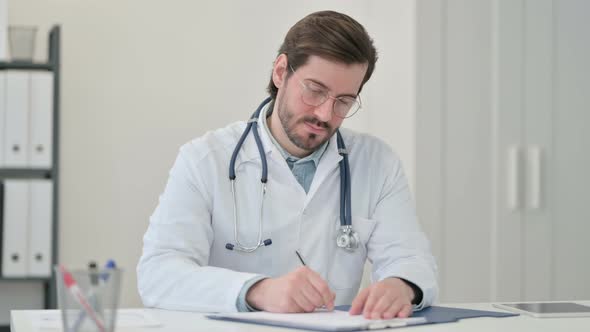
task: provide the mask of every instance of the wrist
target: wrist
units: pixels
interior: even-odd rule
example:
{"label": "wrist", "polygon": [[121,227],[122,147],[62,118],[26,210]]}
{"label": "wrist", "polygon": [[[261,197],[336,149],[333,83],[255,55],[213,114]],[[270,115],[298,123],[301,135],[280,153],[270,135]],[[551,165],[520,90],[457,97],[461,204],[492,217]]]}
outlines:
{"label": "wrist", "polygon": [[417,305],[421,303],[422,302],[423,294],[421,289],[415,284],[405,279],[401,278],[399,279],[403,281],[405,285],[411,289],[411,302],[413,305]]}
{"label": "wrist", "polygon": [[247,292],[245,297],[247,304],[256,310],[262,310],[262,302],[264,298],[263,292],[265,283],[270,279],[266,278],[268,279],[263,279],[257,282],[249,288]]}
{"label": "wrist", "polygon": [[402,280],[404,283],[406,287],[407,291],[409,295],[410,301],[413,305],[416,298],[416,293],[413,287],[408,283],[404,280]]}

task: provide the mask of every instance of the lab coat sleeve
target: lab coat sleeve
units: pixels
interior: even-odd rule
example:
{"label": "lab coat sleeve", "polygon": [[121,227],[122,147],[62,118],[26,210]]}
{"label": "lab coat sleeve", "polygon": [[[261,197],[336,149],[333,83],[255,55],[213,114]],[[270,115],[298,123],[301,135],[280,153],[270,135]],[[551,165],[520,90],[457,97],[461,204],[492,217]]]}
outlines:
{"label": "lab coat sleeve", "polygon": [[436,263],[430,249],[430,245],[417,220],[414,203],[400,162],[396,155],[389,151],[387,160],[378,166],[383,167],[379,173],[384,175],[385,180],[372,216],[377,222],[368,243],[368,257],[372,264],[373,280],[380,281],[389,277],[398,277],[410,281],[419,287],[423,293],[423,301],[413,308],[419,310],[430,305],[435,301],[438,292]]}
{"label": "lab coat sleeve", "polygon": [[259,275],[233,271],[208,265],[210,249],[214,237],[211,221],[211,200],[205,193],[203,182],[199,180],[198,163],[189,161],[191,150],[185,146],[181,151],[172,169],[164,192],[160,197],[159,205],[151,217],[149,226],[143,238],[143,252],[137,267],[138,290],[145,307],[154,307],[166,309],[208,312],[228,312],[237,311],[236,301],[244,283]]}

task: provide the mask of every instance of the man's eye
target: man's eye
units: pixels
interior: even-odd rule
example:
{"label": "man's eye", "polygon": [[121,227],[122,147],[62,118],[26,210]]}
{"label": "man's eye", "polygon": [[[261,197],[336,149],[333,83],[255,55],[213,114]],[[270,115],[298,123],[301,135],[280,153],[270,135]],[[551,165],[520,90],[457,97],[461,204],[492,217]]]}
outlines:
{"label": "man's eye", "polygon": [[341,103],[341,104],[345,106],[350,107],[355,103],[355,100],[351,98],[341,98],[337,100]]}
{"label": "man's eye", "polygon": [[310,88],[310,92],[315,95],[320,96],[325,94],[323,90],[321,90]]}
{"label": "man's eye", "polygon": [[316,84],[311,82],[306,82],[308,83],[304,83],[304,84],[307,88],[309,90],[312,92],[317,93],[322,93],[324,92],[324,88],[321,87]]}

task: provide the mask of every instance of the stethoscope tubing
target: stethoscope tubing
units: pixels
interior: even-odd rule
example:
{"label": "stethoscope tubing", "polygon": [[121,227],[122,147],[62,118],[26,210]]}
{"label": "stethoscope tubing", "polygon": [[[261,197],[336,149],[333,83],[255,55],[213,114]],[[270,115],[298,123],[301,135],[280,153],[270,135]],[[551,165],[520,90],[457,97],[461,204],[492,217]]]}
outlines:
{"label": "stethoscope tubing", "polygon": [[[266,246],[272,243],[271,239],[262,240],[263,203],[266,192],[266,185],[268,178],[268,169],[266,156],[263,147],[258,131],[258,120],[261,110],[273,99],[268,96],[259,106],[249,119],[246,127],[243,133],[240,137],[232,154],[229,165],[229,177],[231,184],[231,189],[233,200],[234,224],[234,237],[235,245],[227,243],[226,248],[230,250],[235,250],[249,253],[254,251],[261,246]],[[259,227],[258,237],[256,245],[248,247],[239,242],[238,231],[238,220],[237,205],[235,191],[235,182],[236,178],[235,169],[235,163],[239,152],[250,130],[252,130],[262,164],[261,177],[261,197]],[[339,163],[340,177],[340,219],[341,229],[352,232],[351,207],[351,192],[350,169],[347,150],[343,139],[339,130],[336,131],[338,153],[342,156],[343,160]]]}
{"label": "stethoscope tubing", "polygon": [[237,157],[242,145],[249,133],[252,128],[253,133],[259,153],[261,157],[262,167],[261,180],[262,184],[267,182],[268,171],[267,162],[264,152],[261,140],[257,128],[257,121],[262,108],[272,100],[272,98],[268,97],[260,104],[256,110],[252,115],[248,121],[247,126],[237,143],[230,160],[229,169],[229,176],[230,180],[235,180],[236,177],[235,172],[235,164]]}

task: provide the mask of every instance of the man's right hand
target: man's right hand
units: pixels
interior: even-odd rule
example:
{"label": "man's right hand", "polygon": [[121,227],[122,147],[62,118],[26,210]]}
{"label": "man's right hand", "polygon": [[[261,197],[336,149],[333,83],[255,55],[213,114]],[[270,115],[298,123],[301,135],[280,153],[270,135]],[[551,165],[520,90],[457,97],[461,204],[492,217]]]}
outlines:
{"label": "man's right hand", "polygon": [[329,310],[333,310],[334,306],[335,293],[331,291],[326,281],[321,278],[319,274],[307,267],[303,266],[281,277],[264,279],[253,285],[248,291],[246,295],[246,300],[249,305],[257,309],[270,312],[287,313],[312,312],[317,308],[324,307]]}

